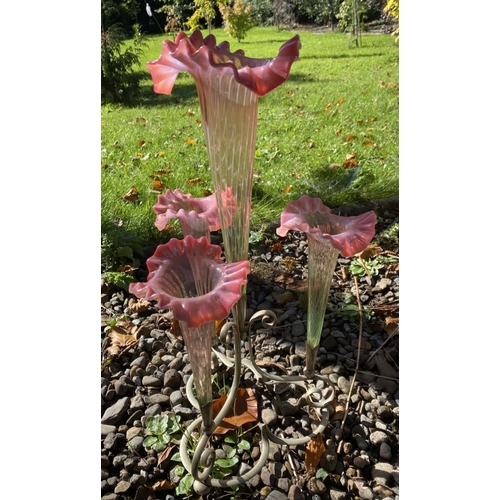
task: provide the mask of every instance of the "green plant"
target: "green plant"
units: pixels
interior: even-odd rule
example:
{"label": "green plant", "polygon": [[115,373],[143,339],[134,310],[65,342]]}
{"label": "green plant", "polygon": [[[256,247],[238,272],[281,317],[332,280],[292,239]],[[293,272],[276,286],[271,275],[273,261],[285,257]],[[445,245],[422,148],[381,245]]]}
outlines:
{"label": "green plant", "polygon": [[379,270],[384,266],[380,262],[377,255],[374,259],[362,260],[358,258],[354,258],[348,268],[350,272],[353,276],[365,276],[367,269],[371,276],[376,276],[379,274]]}
{"label": "green plant", "polygon": [[202,20],[206,21],[207,28],[209,33],[213,32],[212,31],[212,22],[215,17],[216,13],[214,7],[214,0],[194,0],[194,5],[196,9],[191,17],[190,16],[185,24],[190,30],[194,30],[199,28],[203,28],[202,24]]}
{"label": "green plant", "polygon": [[101,28],[101,101],[104,102],[110,101],[114,103],[123,102],[131,103],[131,99],[138,94],[140,81],[143,77],[142,73],[137,71],[137,67],[140,61],[140,56],[142,52],[141,46],[144,42],[140,35],[138,25],[134,26],[135,34],[133,44],[126,46],[125,42],[126,38],[125,32],[120,25],[114,24],[107,29]]}
{"label": "green plant", "polygon": [[224,21],[224,29],[226,33],[234,38],[239,42],[245,38],[248,31],[254,24],[251,15],[251,7],[244,4],[243,0],[234,0],[231,6],[229,2],[232,0],[223,0],[219,2],[218,6]]}
{"label": "green plant", "polygon": [[136,281],[136,279],[133,275],[126,272],[108,271],[101,274],[101,277],[105,282],[115,286],[116,287],[128,291],[130,284]]}
{"label": "green plant", "polygon": [[101,273],[112,272],[120,272],[119,269],[127,265],[134,267],[138,267],[142,258],[144,257],[144,252],[142,247],[138,242],[134,234],[117,228],[111,229],[106,232],[101,233]]}
{"label": "green plant", "polygon": [[142,445],[146,448],[151,448],[157,452],[160,452],[164,450],[173,437],[179,438],[183,430],[180,424],[180,417],[176,415],[154,415],[156,416],[146,418],[146,436]]}

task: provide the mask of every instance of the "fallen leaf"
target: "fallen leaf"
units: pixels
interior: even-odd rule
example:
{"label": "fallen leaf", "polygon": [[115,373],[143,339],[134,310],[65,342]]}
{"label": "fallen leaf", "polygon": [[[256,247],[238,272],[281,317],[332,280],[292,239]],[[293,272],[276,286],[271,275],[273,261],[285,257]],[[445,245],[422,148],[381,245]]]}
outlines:
{"label": "fallen leaf", "polygon": [[340,105],[344,103],[345,102],[345,98],[343,97],[341,97],[337,103],[337,105]]}
{"label": "fallen leaf", "polygon": [[393,317],[386,317],[385,320],[385,329],[388,334],[391,335],[395,334],[399,329],[399,318]]}
{"label": "fallen leaf", "polygon": [[332,107],[332,103],[328,103],[325,109],[326,111],[330,109]]}
{"label": "fallen leaf", "polygon": [[134,271],[138,269],[128,264],[127,265],[117,268],[117,272],[124,272],[128,274],[133,274]]}
{"label": "fallen leaf", "polygon": [[346,156],[346,160],[350,160],[355,158],[356,157],[358,153],[356,152],[351,152],[353,153],[348,153]]}
{"label": "fallen leaf", "polygon": [[136,299],[131,298],[128,303],[128,309],[133,313],[139,313],[147,311],[150,305],[149,301],[143,298],[139,298],[139,300],[134,300]]}
{"label": "fallen leaf", "polygon": [[142,147],[145,145],[145,141],[144,140],[140,140],[139,142],[139,146]]}
{"label": "fallen leaf", "polygon": [[343,405],[337,405],[336,404],[335,409],[331,417],[331,420],[341,420],[344,418],[345,414],[345,406]]}
{"label": "fallen leaf", "polygon": [[155,491],[159,491],[170,490],[174,488],[174,485],[169,481],[165,479],[166,480],[162,480],[158,481],[152,485],[152,489]]}
{"label": "fallen leaf", "polygon": [[196,141],[192,139],[186,139],[184,142],[190,145],[195,145],[196,143]]}
{"label": "fallen leaf", "polygon": [[189,108],[187,112],[188,116],[194,116],[195,114],[194,110],[190,109]]}
{"label": "fallen leaf", "polygon": [[335,134],[338,136],[342,133],[342,128],[340,128],[336,130]]}
{"label": "fallen leaf", "polygon": [[138,197],[138,193],[137,189],[133,186],[122,198],[123,200],[132,202],[137,201]]}
{"label": "fallen leaf", "polygon": [[182,334],[178,320],[177,321],[174,317],[171,321],[170,329],[170,333],[171,333],[176,337],[180,339],[182,338]]}
{"label": "fallen leaf", "polygon": [[282,252],[283,248],[283,246],[281,242],[276,242],[275,245],[274,243],[270,249],[271,252]]}
{"label": "fallen leaf", "polygon": [[376,146],[376,143],[370,140],[366,140],[364,141],[363,141],[362,145],[365,146]]}
{"label": "fallen leaf", "polygon": [[266,368],[273,368],[271,367],[277,368],[281,371],[286,374],[288,374],[288,373],[285,367],[273,361],[263,359],[265,360],[256,360],[255,362],[257,366],[260,366]]}
{"label": "fallen leaf", "polygon": [[343,137],[344,142],[351,142],[358,138],[356,136],[352,134],[348,134]]}
{"label": "fallen leaf", "polygon": [[170,445],[158,455],[157,462],[157,466],[159,467],[163,462],[167,462],[167,465],[171,457],[172,453],[172,452],[176,447],[176,445]]}
{"label": "fallen leaf", "polygon": [[224,319],[220,321],[216,320],[215,323],[215,333],[217,336],[219,335],[222,328],[226,322],[227,320],[227,318]]}
{"label": "fallen leaf", "polygon": [[348,159],[350,160],[345,160],[342,165],[343,168],[351,168],[357,166],[358,163],[357,162],[355,159]]}
{"label": "fallen leaf", "polygon": [[374,245],[368,245],[365,249],[357,254],[358,256],[359,257],[365,260],[373,258],[380,254],[383,251],[381,247]]}
{"label": "fallen leaf", "polygon": [[323,454],[325,453],[326,449],[323,438],[321,434],[316,434],[308,443],[306,449],[305,457],[306,473],[313,473],[315,469],[319,463]]}
{"label": "fallen leaf", "polygon": [[171,170],[169,168],[165,168],[163,169],[159,169],[154,171],[155,174],[158,175],[167,175],[171,173]]}
{"label": "fallen leaf", "polygon": [[190,186],[194,184],[199,184],[203,181],[202,180],[199,176],[198,178],[195,178],[188,180],[187,184]]}
{"label": "fallen leaf", "polygon": [[289,194],[293,186],[291,185],[290,185],[284,190],[284,194]]}
{"label": "fallen leaf", "polygon": [[290,302],[294,300],[294,294],[290,291],[289,290],[282,293],[273,293],[274,300],[275,300],[277,304],[282,305],[286,303]]}
{"label": "fallen leaf", "polygon": [[[250,388],[239,388],[232,407],[228,411],[226,415],[223,419],[220,426],[215,429],[214,434],[224,434],[231,431],[236,430],[246,424],[256,422],[258,418],[258,403],[254,393]],[[227,399],[227,395],[224,395],[213,402],[213,416],[216,417]]]}
{"label": "fallen leaf", "polygon": [[209,190],[207,189],[206,188],[203,192],[204,197],[207,197],[211,195],[213,193]]}
{"label": "fallen leaf", "polygon": [[160,179],[156,178],[155,180],[154,178],[152,185],[152,189],[156,191],[161,191],[165,189],[165,185],[163,183]]}

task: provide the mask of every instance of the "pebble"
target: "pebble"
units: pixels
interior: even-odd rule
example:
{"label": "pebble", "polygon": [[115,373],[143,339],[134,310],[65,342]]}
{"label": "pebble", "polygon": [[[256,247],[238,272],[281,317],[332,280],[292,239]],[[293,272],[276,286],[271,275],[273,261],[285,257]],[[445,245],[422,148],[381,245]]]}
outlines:
{"label": "pebble", "polygon": [[380,445],[379,450],[379,454],[382,459],[386,460],[390,460],[392,457],[392,453],[390,445],[386,442],[382,442]]}
{"label": "pebble", "polygon": [[381,444],[382,443],[387,442],[389,438],[387,434],[382,431],[378,430],[373,432],[370,435],[370,442],[377,446]]}
{"label": "pebble", "polygon": [[125,397],[120,399],[114,404],[107,409],[101,419],[101,424],[113,424],[119,421],[123,415],[126,411],[130,402],[130,397]]}
{"label": "pebble", "polygon": [[394,479],[392,475],[393,467],[390,463],[384,462],[379,462],[373,466],[371,470],[373,479],[377,484],[381,484],[383,485],[390,486]]}
{"label": "pebble", "polygon": [[276,423],[278,419],[278,415],[277,414],[274,410],[265,408],[267,409],[263,409],[261,415],[262,423],[269,426],[274,426]]}

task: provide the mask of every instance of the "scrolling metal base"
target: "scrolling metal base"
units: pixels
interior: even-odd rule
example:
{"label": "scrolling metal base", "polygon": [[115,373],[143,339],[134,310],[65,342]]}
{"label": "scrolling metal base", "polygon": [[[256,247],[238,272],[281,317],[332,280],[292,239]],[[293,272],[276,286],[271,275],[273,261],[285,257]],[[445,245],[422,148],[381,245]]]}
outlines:
{"label": "scrolling metal base", "polygon": [[[221,342],[234,344],[235,358],[230,358],[215,350],[213,351],[219,361],[228,367],[235,369],[232,385],[224,405],[207,430],[202,424],[202,417],[199,417],[188,426],[180,444],[180,453],[183,465],[195,479],[193,486],[195,492],[200,495],[207,494],[213,487],[228,488],[244,484],[261,471],[268,459],[271,441],[282,446],[292,446],[304,444],[311,440],[315,435],[323,433],[328,423],[333,410],[331,406],[335,395],[333,384],[328,378],[313,374],[281,376],[265,372],[256,364],[251,343],[251,332],[253,327],[260,318],[263,329],[271,329],[276,323],[276,315],[271,311],[259,311],[250,318],[247,329],[247,339],[249,343],[249,358],[241,359],[241,342],[240,333],[234,323],[226,323],[220,333]],[[233,404],[238,390],[242,371],[242,367],[251,370],[259,383],[266,384],[272,393],[272,386],[276,384],[292,384],[303,389],[304,393],[297,402],[298,406],[309,406],[315,408],[319,415],[320,421],[316,428],[309,435],[299,438],[281,438],[272,433],[266,424],[258,423],[261,435],[259,459],[249,471],[242,475],[224,479],[212,478],[211,474],[215,461],[216,449],[206,446],[214,430],[219,426]],[[194,407],[200,409],[193,392],[193,376],[191,375],[187,385],[187,398]],[[200,437],[190,459],[188,449],[188,440],[199,429]],[[279,403],[279,398],[275,398],[275,402]]]}

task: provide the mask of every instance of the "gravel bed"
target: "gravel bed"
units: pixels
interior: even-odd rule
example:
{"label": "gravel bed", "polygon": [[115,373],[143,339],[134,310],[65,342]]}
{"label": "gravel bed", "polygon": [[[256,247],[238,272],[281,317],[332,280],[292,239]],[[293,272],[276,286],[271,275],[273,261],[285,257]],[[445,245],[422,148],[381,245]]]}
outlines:
{"label": "gravel bed", "polygon": [[[375,266],[366,258],[365,265],[371,273],[354,277],[353,272],[361,272],[358,258],[339,258],[331,290],[317,361],[317,372],[333,381],[336,391],[335,407],[323,438],[326,448],[317,467],[309,470],[305,463],[306,445],[281,447],[272,443],[268,462],[261,472],[236,491],[215,489],[202,497],[193,494],[192,498],[243,498],[281,500],[399,499],[399,397],[398,368],[399,346],[397,333],[399,312],[398,219],[397,206],[373,206],[378,216],[377,233],[373,243],[382,249]],[[169,500],[187,497],[176,492],[180,479],[176,474],[179,462],[167,459],[143,444],[146,434],[145,422],[148,417],[176,413],[185,427],[198,415],[186,398],[186,383],[191,373],[187,351],[168,310],[158,310],[152,302],[143,312],[132,312],[135,298],[104,283],[101,290],[103,363],[101,373],[101,488],[103,500]],[[284,368],[290,374],[302,373],[305,362],[306,321],[307,241],[305,235],[293,232],[279,239],[269,231],[252,250],[247,296],[247,317],[264,308],[274,311],[278,319],[272,331],[258,330],[251,335],[255,357],[264,369],[281,375]],[[316,424],[317,416],[312,407],[296,405],[302,391],[294,385],[269,389],[256,382],[252,372],[244,371],[239,387],[251,387],[258,397],[260,418],[275,434],[287,437],[305,436]],[[137,343],[111,358],[105,353],[110,344],[108,322],[125,316],[137,326]],[[237,472],[246,472],[259,457],[259,431],[255,428],[244,435],[251,445],[248,450],[238,449]],[[219,387],[231,384],[232,370],[220,366],[214,373]],[[216,348],[231,355],[231,345],[225,346],[215,339]],[[242,341],[242,352],[248,356],[249,342]],[[361,322],[357,304],[358,296],[364,310]],[[145,281],[146,270],[140,269],[137,278]],[[352,215],[357,211],[344,210],[343,215]],[[173,441],[172,454],[178,449]],[[353,390],[350,385],[356,372]]]}

